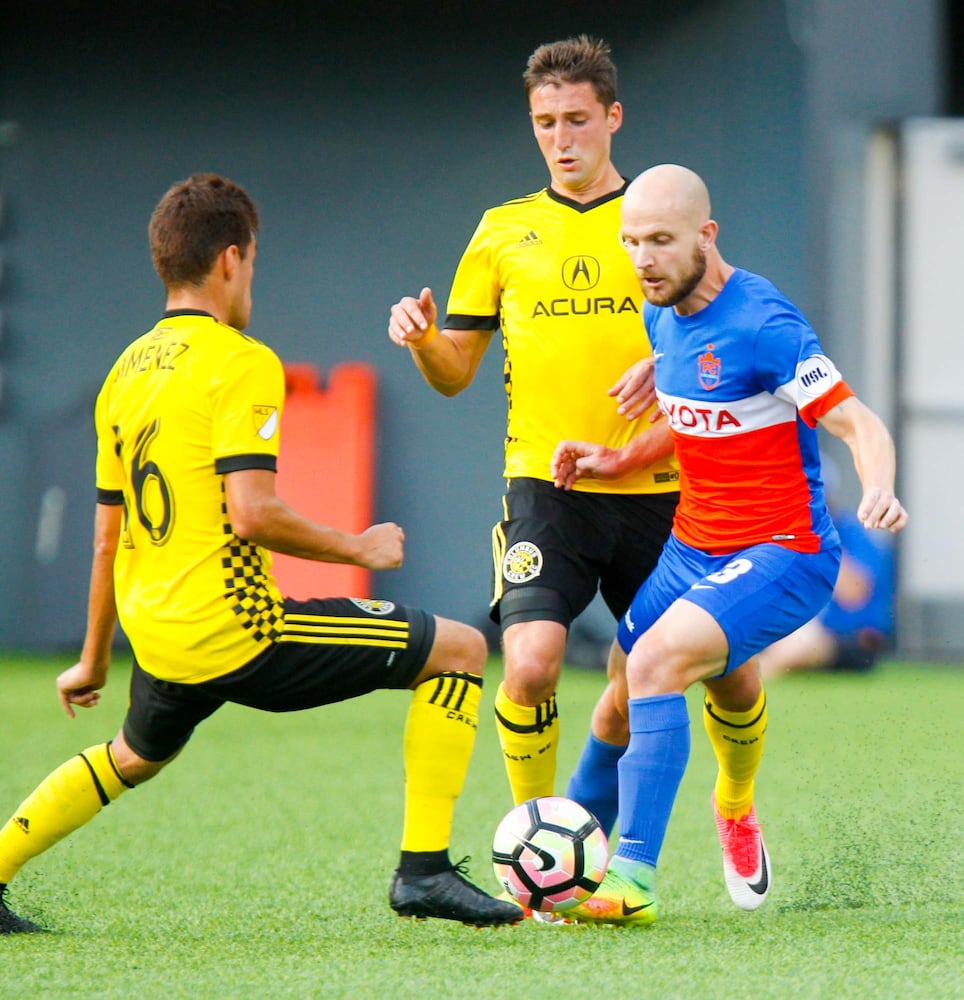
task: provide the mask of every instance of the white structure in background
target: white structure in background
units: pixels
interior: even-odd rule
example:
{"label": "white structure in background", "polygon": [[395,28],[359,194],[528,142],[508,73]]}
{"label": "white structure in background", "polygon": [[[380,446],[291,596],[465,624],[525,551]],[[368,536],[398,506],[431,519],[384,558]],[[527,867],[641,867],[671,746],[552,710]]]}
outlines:
{"label": "white structure in background", "polygon": [[[964,520],[960,511],[964,494],[964,314],[956,296],[964,290],[964,252],[960,243],[964,227],[964,119],[910,119],[901,125],[895,180],[899,179],[896,236],[896,314],[898,325],[893,381],[898,445],[901,458],[900,495],[912,518],[901,542],[899,642],[904,653],[935,658],[959,658],[964,648]],[[870,342],[865,352],[868,374],[876,369]]]}

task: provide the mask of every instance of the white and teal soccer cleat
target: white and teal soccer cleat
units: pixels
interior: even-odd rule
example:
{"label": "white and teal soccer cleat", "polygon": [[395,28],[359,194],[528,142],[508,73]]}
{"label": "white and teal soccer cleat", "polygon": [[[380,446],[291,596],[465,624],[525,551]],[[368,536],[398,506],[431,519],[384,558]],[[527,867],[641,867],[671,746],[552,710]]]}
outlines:
{"label": "white and teal soccer cleat", "polygon": [[771,885],[772,875],[770,860],[755,813],[755,807],[751,807],[749,813],[737,820],[722,817],[716,808],[715,794],[712,801],[715,821],[722,851],[725,884],[733,901],[741,909],[751,911],[757,909],[765,901]]}

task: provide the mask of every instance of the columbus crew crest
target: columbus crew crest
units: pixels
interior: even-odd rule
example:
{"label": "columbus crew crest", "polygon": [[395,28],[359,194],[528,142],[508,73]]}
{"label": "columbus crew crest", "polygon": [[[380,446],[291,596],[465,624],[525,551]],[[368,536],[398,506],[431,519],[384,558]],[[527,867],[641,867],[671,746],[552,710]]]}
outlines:
{"label": "columbus crew crest", "polygon": [[511,583],[522,583],[532,580],[540,575],[543,565],[543,557],[539,548],[533,542],[523,541],[511,546],[503,558],[502,569],[504,578]]}
{"label": "columbus crew crest", "polygon": [[374,615],[387,615],[392,613],[395,608],[395,604],[389,601],[377,599],[367,599],[349,598],[353,603],[362,610]]}

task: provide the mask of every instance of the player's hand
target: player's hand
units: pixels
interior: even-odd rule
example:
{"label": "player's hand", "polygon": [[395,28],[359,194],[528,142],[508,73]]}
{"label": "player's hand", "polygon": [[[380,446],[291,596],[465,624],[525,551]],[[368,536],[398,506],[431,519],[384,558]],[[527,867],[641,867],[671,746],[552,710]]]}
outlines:
{"label": "player's hand", "polygon": [[[636,419],[656,402],[654,379],[655,358],[649,357],[641,360],[629,368],[608,391],[608,395],[615,397],[618,403],[617,412],[630,420]],[[659,418],[654,415],[654,420]]]}
{"label": "player's hand", "polygon": [[904,528],[908,521],[908,514],[894,494],[879,487],[873,487],[865,492],[857,510],[857,516],[866,529],[879,528],[895,534]]}
{"label": "player's hand", "polygon": [[363,551],[359,564],[371,570],[395,569],[401,566],[404,558],[404,530],[392,521],[371,526],[360,535]]}
{"label": "player's hand", "polygon": [[388,331],[391,340],[400,346],[417,346],[428,330],[436,321],[438,313],[430,287],[422,288],[419,298],[407,296],[391,307]]}
{"label": "player's hand", "polygon": [[107,681],[107,670],[80,661],[60,674],[57,679],[57,685],[60,702],[70,718],[75,718],[74,705],[89,708],[96,706],[100,699],[99,690],[104,687]]}
{"label": "player's hand", "polygon": [[556,487],[569,490],[578,479],[585,477],[604,479],[616,478],[624,472],[618,450],[587,442],[566,440],[558,443],[550,462],[550,472]]}

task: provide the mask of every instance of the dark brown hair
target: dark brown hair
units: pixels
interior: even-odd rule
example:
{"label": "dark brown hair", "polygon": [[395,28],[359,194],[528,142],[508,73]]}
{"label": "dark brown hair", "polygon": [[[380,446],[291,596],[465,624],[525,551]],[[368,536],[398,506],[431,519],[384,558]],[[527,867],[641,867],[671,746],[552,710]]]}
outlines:
{"label": "dark brown hair", "polygon": [[212,173],[198,173],[173,185],[155,208],[149,224],[149,238],[154,268],[168,289],[188,285],[201,285],[210,272],[216,258],[227,247],[237,245],[243,258],[258,229],[259,223],[258,213],[252,201],[243,188],[228,179]]}
{"label": "dark brown hair", "polygon": [[612,59],[610,46],[605,41],[582,34],[576,37],[541,45],[530,56],[523,77],[527,99],[534,89],[548,83],[592,83],[597,98],[607,110],[616,100],[617,71]]}

